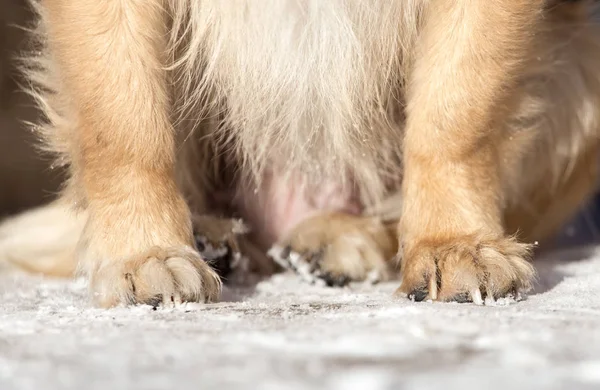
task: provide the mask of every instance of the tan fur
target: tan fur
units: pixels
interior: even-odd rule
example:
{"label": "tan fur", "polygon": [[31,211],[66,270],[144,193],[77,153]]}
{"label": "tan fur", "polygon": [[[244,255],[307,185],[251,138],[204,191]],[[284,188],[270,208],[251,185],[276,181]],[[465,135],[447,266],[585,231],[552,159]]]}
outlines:
{"label": "tan fur", "polygon": [[[503,213],[507,205],[526,202],[522,191],[534,191],[530,185],[547,185],[549,191],[556,191],[556,184],[572,173],[568,166],[589,145],[594,149],[598,132],[598,112],[597,77],[592,77],[584,87],[591,92],[579,110],[588,109],[584,122],[577,123],[565,144],[554,144],[552,148],[569,147],[572,154],[565,160],[556,149],[539,177],[533,167],[523,174],[538,143],[543,146],[557,135],[540,126],[535,134],[531,128],[506,129],[506,114],[530,102],[523,90],[521,75],[545,59],[548,53],[540,50],[545,40],[531,33],[547,30],[542,0],[541,1],[501,2],[490,5],[474,2],[464,2],[461,6],[442,3],[429,9],[420,48],[424,56],[415,60],[415,73],[408,91],[407,125],[404,152],[403,210],[399,231],[403,245],[403,277],[400,291],[420,297],[447,300],[464,293],[472,300],[481,302],[480,291],[495,298],[515,289],[528,289],[534,273],[533,267],[527,263],[527,249],[506,236]],[[580,71],[579,76],[591,77],[598,71],[591,69],[589,75]],[[576,119],[578,110],[574,109],[568,117]],[[539,165],[540,155],[532,162]],[[486,40],[477,40],[477,36],[485,36]],[[557,170],[557,159],[563,159]],[[598,49],[589,56],[594,59]],[[578,144],[584,140],[592,145]],[[448,35],[449,29],[458,32]],[[553,80],[544,79],[550,86]],[[540,57],[529,57],[532,52]]]}
{"label": "tan fur", "polygon": [[[505,238],[502,222],[502,208],[505,198],[501,166],[503,157],[497,154],[498,144],[508,137],[500,122],[510,107],[518,76],[526,66],[526,56],[534,43],[532,33],[541,21],[542,1],[502,1],[491,4],[472,1],[459,3],[443,2],[433,4],[428,8],[412,76],[407,91],[408,101],[404,148],[403,210],[399,227],[403,250],[402,265],[403,273],[400,291],[418,297],[420,291],[427,291],[430,299],[451,299],[457,294],[468,293],[474,301],[482,301],[472,292],[489,291],[501,296],[511,288],[526,287],[534,272],[524,257],[525,252]],[[479,248],[484,245],[492,249],[483,253]],[[497,246],[509,248],[498,251]],[[510,150],[518,150],[518,144]],[[483,244],[489,240],[494,244]]]}
{"label": "tan fur", "polygon": [[305,262],[316,262],[320,272],[324,273],[330,278],[346,278],[350,280],[365,280],[371,275],[377,282],[391,279],[395,273],[394,264],[390,261],[398,250],[394,226],[386,224],[376,217],[360,217],[337,213],[324,213],[300,222],[287,236],[279,242],[279,246],[285,250],[296,252]]}
{"label": "tan fur", "polygon": [[[90,277],[94,300],[103,306],[132,302],[142,302],[159,295],[166,300],[196,300],[213,299],[219,292],[218,277],[193,249],[194,245],[189,211],[175,183],[175,135],[169,116],[170,101],[164,53],[166,30],[166,16],[159,1],[101,3],[94,1],[77,1],[48,0],[42,4],[48,23],[48,45],[60,70],[61,82],[57,103],[66,106],[65,111],[52,111],[51,115],[73,113],[66,121],[59,115],[52,124],[57,131],[58,148],[68,153],[72,176],[71,189],[80,207],[85,207],[88,217],[79,245],[80,265]],[[118,88],[126,84],[134,96]]]}
{"label": "tan fur", "polygon": [[[325,216],[317,217],[282,240],[299,252],[314,230],[333,270],[343,270],[362,280],[370,267],[355,267],[340,245],[346,232],[356,232],[367,243],[362,253],[377,253],[377,265],[398,242],[402,246],[402,291],[417,298],[482,300],[482,293],[497,297],[530,285],[534,271],[527,261],[529,248],[512,237],[524,226],[523,239],[546,234],[565,220],[592,191],[600,122],[600,37],[593,3],[532,0],[475,1],[379,0],[360,2],[349,0],[230,0],[120,0],[112,2],[61,0],[43,0],[38,7],[42,22],[36,29],[45,51],[28,59],[27,73],[36,86],[33,91],[48,120],[38,128],[72,175],[64,197],[89,214],[77,255],[103,305],[150,300],[170,294],[189,299],[214,296],[219,288],[203,262],[192,251],[190,214],[231,213],[235,196],[216,201],[221,191],[239,193],[261,187],[264,175],[301,176],[308,193],[318,191],[320,183],[333,180],[349,191],[356,190],[364,213],[377,225],[400,218],[398,241],[391,246],[382,227],[375,236],[359,222],[363,217],[340,218],[331,228]],[[170,265],[172,261],[194,270],[192,278],[185,277]],[[549,229],[536,228],[542,220]]]}

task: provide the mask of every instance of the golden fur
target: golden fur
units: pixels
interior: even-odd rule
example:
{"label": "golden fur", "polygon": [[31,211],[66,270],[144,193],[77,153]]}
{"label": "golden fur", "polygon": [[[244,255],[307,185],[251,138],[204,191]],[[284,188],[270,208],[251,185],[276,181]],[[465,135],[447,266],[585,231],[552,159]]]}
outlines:
{"label": "golden fur", "polygon": [[[219,280],[194,249],[190,215],[268,212],[281,182],[295,185],[295,196],[312,199],[331,182],[342,196],[343,208],[327,203],[294,228],[264,237],[260,223],[250,237],[260,249],[272,244],[309,256],[321,256],[326,272],[362,279],[373,269],[388,277],[394,273],[393,254],[400,249],[402,276],[400,291],[416,299],[466,300],[478,303],[530,287],[534,274],[526,242],[543,239],[559,227],[595,189],[600,112],[600,46],[595,3],[590,1],[509,0],[483,1],[374,0],[367,2],[347,0],[228,0],[121,0],[103,3],[95,0],[43,0],[35,6],[40,16],[35,32],[43,51],[26,59],[25,70],[34,86],[32,93],[48,119],[37,127],[58,162],[71,171],[62,202],[49,207],[77,206],[76,217],[66,212],[55,227],[67,231],[81,223],[77,249],[66,242],[59,253],[70,253],[90,280],[93,296],[102,307],[120,303],[217,299]],[[9,253],[7,239],[23,234],[17,218],[0,228],[0,254]],[[44,208],[22,218],[44,218]],[[196,223],[195,231],[210,231],[210,224]],[[358,213],[342,212],[351,205],[358,205]],[[27,252],[18,257],[31,265]]]}

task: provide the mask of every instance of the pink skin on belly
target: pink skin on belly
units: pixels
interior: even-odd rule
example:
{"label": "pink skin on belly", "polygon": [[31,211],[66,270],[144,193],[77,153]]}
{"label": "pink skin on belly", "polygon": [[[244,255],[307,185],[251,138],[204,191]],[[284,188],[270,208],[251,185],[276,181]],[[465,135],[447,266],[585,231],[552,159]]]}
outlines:
{"label": "pink skin on belly", "polygon": [[286,179],[271,174],[266,176],[258,191],[244,190],[238,191],[235,203],[242,216],[250,226],[261,246],[268,248],[281,239],[300,222],[323,211],[332,211],[345,212],[351,214],[359,214],[361,210],[356,194],[349,190],[345,190],[339,185],[332,181],[326,181],[310,189],[304,187],[301,179]]}

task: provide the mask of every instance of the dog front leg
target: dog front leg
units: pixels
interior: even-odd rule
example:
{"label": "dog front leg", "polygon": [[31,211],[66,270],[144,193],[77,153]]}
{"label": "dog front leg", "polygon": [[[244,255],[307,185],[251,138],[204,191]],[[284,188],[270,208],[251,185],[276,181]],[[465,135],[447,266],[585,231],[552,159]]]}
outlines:
{"label": "dog front leg", "polygon": [[534,272],[527,260],[528,247],[505,235],[502,218],[503,206],[503,190],[498,168],[503,161],[496,151],[497,140],[507,137],[498,125],[506,111],[515,88],[515,80],[523,66],[544,7],[544,0],[505,0],[489,2],[467,0],[430,2],[425,10],[423,31],[417,46],[413,72],[409,76],[406,136],[403,148],[405,174],[403,184],[403,203],[399,234],[402,245],[402,279],[400,290],[416,300],[432,299],[483,302],[484,297],[499,298],[516,290],[529,288]]}
{"label": "dog front leg", "polygon": [[72,182],[86,207],[89,217],[79,244],[79,265],[88,274],[94,299],[99,306],[107,307],[119,304],[213,300],[219,295],[220,280],[195,250],[188,207],[179,191],[174,178],[175,157],[175,136],[170,120],[170,99],[165,68],[167,21],[163,2],[159,0],[44,0],[42,4],[47,20],[49,45],[78,120],[76,132],[70,140]]}

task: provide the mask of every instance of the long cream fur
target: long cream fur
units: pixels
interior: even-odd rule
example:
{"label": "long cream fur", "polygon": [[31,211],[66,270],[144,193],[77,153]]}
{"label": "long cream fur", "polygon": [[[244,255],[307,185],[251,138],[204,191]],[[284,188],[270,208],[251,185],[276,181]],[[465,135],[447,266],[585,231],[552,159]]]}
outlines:
{"label": "long cream fur", "polygon": [[[175,109],[185,114],[199,115],[203,104],[211,116],[222,113],[224,130],[219,136],[235,149],[248,170],[260,178],[268,165],[284,172],[296,171],[320,178],[339,177],[341,166],[346,168],[344,179],[352,178],[359,183],[366,199],[380,201],[386,193],[386,180],[398,180],[399,145],[402,135],[402,87],[409,68],[412,48],[417,37],[422,0],[390,1],[379,0],[364,2],[341,0],[277,1],[184,1],[172,0],[173,20],[172,47],[175,51],[174,67],[178,72],[177,84],[180,89]],[[180,42],[186,47],[177,51]]]}

